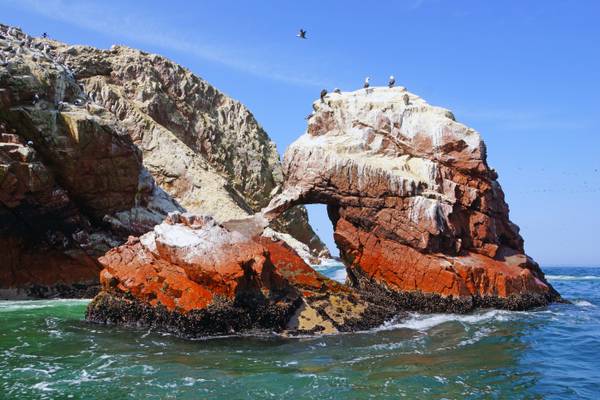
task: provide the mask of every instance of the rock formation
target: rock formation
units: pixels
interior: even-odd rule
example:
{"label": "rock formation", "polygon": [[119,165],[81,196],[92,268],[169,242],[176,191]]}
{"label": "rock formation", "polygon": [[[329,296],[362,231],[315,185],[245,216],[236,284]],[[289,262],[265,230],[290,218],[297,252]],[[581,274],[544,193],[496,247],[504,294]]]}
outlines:
{"label": "rock formation", "polygon": [[220,224],[210,217],[200,217],[190,214],[173,213],[152,231],[138,238],[131,237],[126,244],[110,251],[99,260],[105,267],[101,274],[102,291],[88,307],[87,319],[96,322],[151,327],[166,330],[187,337],[257,331],[295,333],[332,333],[368,328],[382,323],[393,314],[391,309],[373,303],[346,287],[319,274],[309,266],[284,241],[260,235],[267,224],[262,216]]}
{"label": "rock formation", "polygon": [[[101,50],[86,46],[66,46],[56,42],[49,42],[56,52],[56,57],[73,71],[74,75],[91,99],[112,112],[119,119],[120,125],[142,151],[144,164],[160,186],[190,212],[211,215],[219,221],[243,217],[258,211],[267,205],[284,180],[276,147],[246,107],[225,95],[189,71],[163,57],[120,46],[114,46],[109,50]],[[287,233],[306,245],[314,259],[328,256],[327,250],[308,224],[307,214],[303,207],[296,207],[274,222],[275,228]]]}
{"label": "rock formation", "polygon": [[[309,121],[308,131],[287,149],[284,161],[285,182],[282,192],[255,216],[219,223],[199,216],[175,214],[139,239],[134,238],[103,257],[102,292],[88,307],[88,319],[96,322],[157,327],[187,336],[238,332],[258,329],[292,333],[328,333],[373,327],[408,310],[431,312],[467,312],[476,308],[491,307],[519,310],[542,306],[561,298],[545,279],[538,265],[525,255],[518,228],[508,220],[508,209],[495,172],[486,163],[485,147],[478,133],[456,121],[450,112],[431,105],[400,87],[330,94],[313,105],[315,113]],[[335,239],[348,270],[347,285],[336,284],[312,270],[267,228],[268,223],[292,207],[309,203],[325,203],[335,228]]]}
{"label": "rock formation", "polygon": [[376,88],[348,93],[328,95],[325,102],[314,102],[315,114],[309,121],[307,132],[289,147],[284,158],[285,187],[282,194],[274,200],[266,211],[272,218],[294,204],[325,203],[335,229],[335,240],[348,267],[349,284],[362,290],[383,291],[394,297],[402,308],[466,311],[476,307],[490,306],[513,309],[522,309],[545,304],[558,297],[535,262],[525,255],[518,227],[508,219],[509,210],[495,172],[487,166],[485,145],[477,132],[457,122],[450,111],[430,105],[404,88]]}
{"label": "rock formation", "polygon": [[[161,57],[121,47],[106,51],[78,46],[68,46],[51,40],[33,38],[14,28],[0,24],[0,297],[82,296],[97,284],[100,266],[96,259],[111,248],[120,245],[130,234],[141,235],[163,220],[168,212],[188,209],[213,216],[219,220],[243,217],[266,205],[282,181],[281,167],[274,145],[244,106],[224,95],[186,70]],[[273,224],[274,228],[284,230],[304,243],[297,242],[312,258],[326,255],[326,250],[309,226],[304,208],[295,208]]]}

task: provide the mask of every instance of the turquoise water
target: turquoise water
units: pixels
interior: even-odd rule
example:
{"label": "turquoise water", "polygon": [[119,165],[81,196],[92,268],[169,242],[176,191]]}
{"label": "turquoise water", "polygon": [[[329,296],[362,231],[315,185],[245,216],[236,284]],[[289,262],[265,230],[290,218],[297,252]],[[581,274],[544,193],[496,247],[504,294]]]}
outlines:
{"label": "turquoise water", "polygon": [[[470,315],[413,315],[408,320],[389,323],[374,331],[317,338],[235,337],[190,341],[154,332],[93,325],[83,321],[86,300],[0,301],[0,399],[230,399],[365,399],[369,398],[570,399],[600,399],[600,268],[545,268],[550,280],[565,297],[574,302],[570,305],[559,304],[534,312],[483,311]],[[339,265],[323,268],[328,275],[340,278]]]}

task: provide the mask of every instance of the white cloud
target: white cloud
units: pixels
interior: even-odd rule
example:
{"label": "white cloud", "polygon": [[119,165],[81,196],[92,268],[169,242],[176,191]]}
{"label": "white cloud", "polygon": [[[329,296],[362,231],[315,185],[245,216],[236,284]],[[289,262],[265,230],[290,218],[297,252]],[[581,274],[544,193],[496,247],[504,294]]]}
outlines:
{"label": "white cloud", "polygon": [[589,124],[585,121],[573,121],[572,117],[562,116],[548,111],[526,110],[500,109],[482,110],[468,108],[457,108],[454,110],[458,120],[470,120],[488,122],[494,123],[499,129],[511,131],[539,130],[543,129],[556,130],[577,130],[587,128]]}

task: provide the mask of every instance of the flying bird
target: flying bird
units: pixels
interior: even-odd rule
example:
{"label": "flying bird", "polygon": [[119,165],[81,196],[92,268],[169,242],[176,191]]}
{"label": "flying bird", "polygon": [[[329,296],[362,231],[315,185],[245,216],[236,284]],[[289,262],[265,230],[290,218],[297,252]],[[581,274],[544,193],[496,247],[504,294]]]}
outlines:
{"label": "flying bird", "polygon": [[393,75],[392,75],[389,77],[388,86],[390,88],[394,87],[395,83],[395,79]]}
{"label": "flying bird", "polygon": [[306,39],[306,31],[304,29],[300,29],[298,34],[296,36],[300,38],[301,39]]}
{"label": "flying bird", "polygon": [[321,102],[324,102],[325,97],[327,94],[328,93],[326,89],[324,89],[320,92],[320,96]]}
{"label": "flying bird", "polygon": [[364,83],[363,88],[367,89],[368,87],[369,89],[370,83],[369,84],[370,77],[366,77]]}

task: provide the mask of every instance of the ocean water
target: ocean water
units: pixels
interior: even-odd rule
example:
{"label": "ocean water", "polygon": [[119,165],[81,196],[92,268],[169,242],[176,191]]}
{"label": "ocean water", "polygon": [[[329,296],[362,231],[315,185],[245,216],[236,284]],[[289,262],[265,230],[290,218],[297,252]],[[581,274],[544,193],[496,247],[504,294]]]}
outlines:
{"label": "ocean water", "polygon": [[[0,301],[0,399],[277,399],[281,398],[304,399],[434,398],[458,399],[600,399],[600,268],[544,268],[550,280],[572,304],[558,304],[531,312],[484,310],[470,315],[414,314],[406,320],[389,322],[373,331],[323,337],[284,338],[273,335],[258,337],[229,337],[190,341],[155,332],[94,325],[83,320],[87,300]],[[339,265],[322,266],[323,273],[338,279],[344,278]]]}

